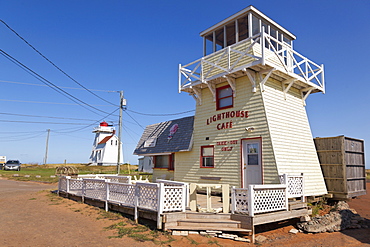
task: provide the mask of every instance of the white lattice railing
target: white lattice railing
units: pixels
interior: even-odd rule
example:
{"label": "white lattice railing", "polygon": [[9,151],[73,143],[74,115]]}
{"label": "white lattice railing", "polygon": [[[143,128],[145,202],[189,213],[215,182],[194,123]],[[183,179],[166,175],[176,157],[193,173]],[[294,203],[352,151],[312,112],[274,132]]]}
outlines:
{"label": "white lattice railing", "polygon": [[313,87],[325,93],[324,74],[324,65],[318,65],[292,49],[290,45],[276,39],[262,31],[262,32],[248,39],[239,42],[188,64],[179,66],[179,91],[183,90],[200,83],[206,83],[211,80],[233,73],[258,64],[267,64],[289,75],[295,79],[308,84],[308,88]]}
{"label": "white lattice railing", "polygon": [[248,189],[244,188],[238,188],[232,187],[232,213],[236,213],[247,214],[253,216],[258,213],[264,213],[277,211],[284,210],[288,210],[288,204],[287,189],[286,185],[272,184],[274,185],[249,185]]}
{"label": "white lattice railing", "polygon": [[82,199],[89,198],[104,201],[105,203],[105,209],[108,210],[108,202],[117,203],[125,206],[134,207],[135,211],[134,216],[136,221],[138,218],[138,209],[143,209],[157,212],[157,217],[158,228],[161,229],[161,224],[160,217],[163,212],[171,212],[180,211],[184,212],[186,209],[187,187],[186,185],[166,185],[163,183],[149,183],[137,182],[134,184],[110,182],[109,179],[101,179],[85,178],[73,179],[69,177],[60,177],[58,187],[60,192],[61,191],[82,196]]}
{"label": "white lattice railing", "polygon": [[301,175],[290,175],[284,174],[279,176],[280,182],[282,184],[286,184],[287,188],[288,199],[289,198],[294,198],[301,197],[303,202],[304,200],[305,202],[304,189],[304,178],[303,174]]}
{"label": "white lattice railing", "polygon": [[169,188],[171,186],[176,186],[185,187],[185,204],[188,208],[189,204],[189,183],[176,181],[161,179],[156,179],[156,183],[162,183],[166,186],[168,186],[165,188]]}

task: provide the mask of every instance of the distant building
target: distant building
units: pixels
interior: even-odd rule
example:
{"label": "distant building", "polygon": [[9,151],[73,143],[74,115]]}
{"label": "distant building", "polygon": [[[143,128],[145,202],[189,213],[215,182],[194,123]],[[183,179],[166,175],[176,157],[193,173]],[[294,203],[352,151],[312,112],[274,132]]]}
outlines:
{"label": "distant building", "polygon": [[[117,165],[118,153],[118,138],[115,134],[115,130],[112,126],[105,122],[101,122],[99,127],[94,128],[93,133],[95,133],[95,137],[92,150],[90,157],[90,162],[93,165],[106,166],[113,165]],[[121,152],[120,161],[120,165],[123,161],[122,154],[122,143],[120,143],[120,154]]]}
{"label": "distant building", "polygon": [[153,171],[153,157],[149,156],[145,156],[138,159],[139,163],[138,166],[138,170],[139,172],[152,173]]}

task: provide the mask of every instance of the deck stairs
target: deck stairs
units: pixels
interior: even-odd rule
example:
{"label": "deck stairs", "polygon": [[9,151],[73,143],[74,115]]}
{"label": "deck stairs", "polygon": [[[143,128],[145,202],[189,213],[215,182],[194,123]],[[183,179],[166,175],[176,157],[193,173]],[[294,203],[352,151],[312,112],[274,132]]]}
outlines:
{"label": "deck stairs", "polygon": [[231,219],[231,214],[227,214],[223,213],[219,214],[209,213],[186,212],[182,213],[174,214],[164,216],[165,228],[167,230],[184,230],[201,231],[212,230],[216,231],[239,232],[247,233],[251,232],[251,229],[246,229],[241,227],[241,221]]}
{"label": "deck stairs", "polygon": [[164,214],[163,216],[164,230],[180,230],[203,231],[210,230],[214,231],[237,232],[244,234],[251,234],[255,226],[288,219],[300,217],[307,214],[311,214],[311,210],[307,208],[307,204],[300,201],[289,201],[289,210],[255,215],[253,218],[247,215],[240,214],[214,213],[184,212]]}

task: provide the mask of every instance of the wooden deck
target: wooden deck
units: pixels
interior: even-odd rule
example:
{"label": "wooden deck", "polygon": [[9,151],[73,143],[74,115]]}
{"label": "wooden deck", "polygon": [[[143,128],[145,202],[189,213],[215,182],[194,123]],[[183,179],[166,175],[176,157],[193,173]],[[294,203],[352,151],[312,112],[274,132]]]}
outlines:
{"label": "wooden deck", "polygon": [[165,213],[162,218],[163,222],[163,230],[183,230],[200,231],[213,230],[225,232],[237,232],[240,234],[248,234],[252,236],[252,242],[254,242],[254,226],[281,221],[289,219],[298,218],[302,216],[311,214],[312,213],[311,209],[308,209],[306,203],[298,201],[289,202],[289,211],[281,211],[270,213],[258,214],[252,217],[252,216],[240,214],[227,214],[221,213],[217,214],[213,213],[184,212],[172,213]]}

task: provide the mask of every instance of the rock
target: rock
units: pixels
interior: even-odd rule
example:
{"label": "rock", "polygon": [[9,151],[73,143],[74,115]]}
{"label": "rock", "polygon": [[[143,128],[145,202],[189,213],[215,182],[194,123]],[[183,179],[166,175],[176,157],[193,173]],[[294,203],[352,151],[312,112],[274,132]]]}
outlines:
{"label": "rock", "polygon": [[240,237],[238,237],[234,238],[235,241],[248,242],[250,243],[251,241],[249,239]]}
{"label": "rock", "polygon": [[219,233],[217,234],[222,234],[222,231],[216,230],[206,230],[206,233],[217,233],[215,234]]}
{"label": "rock", "polygon": [[50,175],[50,178],[55,178],[57,176],[53,175]]}
{"label": "rock", "polygon": [[19,177],[19,174],[13,174],[13,177]]}
{"label": "rock", "polygon": [[267,240],[267,237],[261,235],[257,235],[259,236],[255,237],[255,241],[259,243],[261,243]]}
{"label": "rock", "polygon": [[293,228],[288,232],[291,233],[296,234],[300,231],[298,230],[294,228]]}
{"label": "rock", "polygon": [[189,236],[190,234],[194,235],[195,234],[199,234],[199,232],[197,231],[190,231],[188,232]]}
{"label": "rock", "polygon": [[172,231],[172,235],[177,236],[188,236],[188,231],[178,231],[174,230],[176,231]]}
{"label": "rock", "polygon": [[306,222],[311,220],[310,216],[309,215],[305,215],[301,217],[300,220],[302,222]]}
{"label": "rock", "polygon": [[41,176],[39,175],[34,176],[37,178],[41,178]]}
{"label": "rock", "polygon": [[235,237],[230,236],[223,234],[217,236],[220,238],[229,239],[235,239]]}
{"label": "rock", "polygon": [[31,176],[29,175],[24,175],[24,177],[29,178]]}

